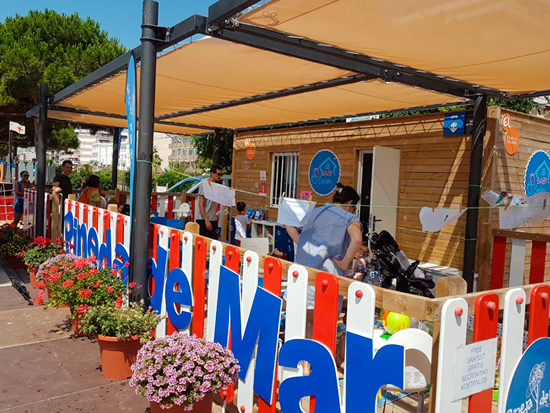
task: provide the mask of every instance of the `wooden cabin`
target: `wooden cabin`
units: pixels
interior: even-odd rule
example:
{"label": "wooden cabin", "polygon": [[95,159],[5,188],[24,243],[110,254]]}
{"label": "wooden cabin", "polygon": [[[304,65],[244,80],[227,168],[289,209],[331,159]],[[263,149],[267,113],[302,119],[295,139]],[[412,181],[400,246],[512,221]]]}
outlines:
{"label": "wooden cabin", "polygon": [[[323,196],[313,191],[309,178],[309,168],[313,158],[321,150],[329,150],[335,154],[340,166],[340,182],[356,188],[361,197],[360,218],[371,225],[376,216],[375,231],[386,229],[394,235],[401,248],[409,258],[458,269],[462,268],[466,213],[456,223],[436,233],[423,233],[419,217],[420,207],[449,208],[465,208],[467,204],[471,135],[444,136],[445,113],[432,114],[323,125],[266,130],[239,133],[234,138],[233,175],[233,186],[237,191],[237,201],[244,201],[249,208],[264,209],[268,220],[277,220],[277,202],[281,195],[299,198],[311,194],[314,202],[331,202],[333,193]],[[506,191],[516,194],[525,194],[523,184],[527,164],[532,154],[538,150],[550,151],[550,121],[533,116],[490,106],[484,145],[482,190]],[[488,209],[488,204],[481,200],[478,232],[476,270],[479,274],[478,289],[487,289],[489,284],[493,230],[498,228],[498,209]],[[500,124],[504,113],[509,114],[513,126],[518,130],[520,139],[518,151],[510,156],[506,151],[504,141],[506,132]],[[520,228],[520,230],[547,233],[550,226],[544,223],[531,228]],[[382,209],[370,205],[385,205]]]}

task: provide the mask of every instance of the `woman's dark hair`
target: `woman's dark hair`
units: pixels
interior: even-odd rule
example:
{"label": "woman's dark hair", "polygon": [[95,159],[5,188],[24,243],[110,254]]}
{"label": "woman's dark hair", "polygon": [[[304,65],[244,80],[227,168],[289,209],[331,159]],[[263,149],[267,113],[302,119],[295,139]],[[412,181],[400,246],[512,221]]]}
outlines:
{"label": "woman's dark hair", "polygon": [[240,201],[236,204],[236,206],[238,211],[240,212],[244,211],[245,207],[246,209],[246,204],[244,202]]}
{"label": "woman's dark hair", "polygon": [[86,180],[86,186],[95,188],[99,188],[100,184],[100,178],[96,175],[90,175]]}
{"label": "woman's dark hair", "polygon": [[345,186],[338,182],[336,191],[333,197],[333,204],[344,204],[349,203],[350,200],[352,205],[357,204],[359,200],[359,196],[355,190],[355,189],[350,186]]}

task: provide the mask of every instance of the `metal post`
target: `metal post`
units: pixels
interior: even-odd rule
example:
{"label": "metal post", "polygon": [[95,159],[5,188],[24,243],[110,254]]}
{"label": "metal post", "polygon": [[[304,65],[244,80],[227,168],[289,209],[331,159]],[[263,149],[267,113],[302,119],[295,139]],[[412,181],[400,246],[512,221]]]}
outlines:
{"label": "metal post", "polygon": [[219,156],[221,147],[222,135],[221,131],[218,127],[214,130],[213,145],[213,151],[212,155],[213,165],[218,165],[219,167]]}
{"label": "metal post", "polygon": [[[13,175],[13,166],[12,147],[12,133],[10,129],[8,132],[9,141],[8,144],[8,149],[9,169],[9,173],[10,181],[14,182]],[[17,181],[17,176],[16,178],[16,183]]]}
{"label": "metal post", "polygon": [[143,17],[141,45],[142,49],[139,101],[139,128],[137,140],[133,204],[132,206],[133,216],[131,230],[130,259],[130,280],[143,287],[133,290],[132,297],[133,301],[145,300],[148,306],[147,284],[148,278],[148,245],[150,218],[150,206],[152,187],[153,124],[154,116],[155,83],[156,65],[155,30],[158,23],[158,2],[150,0],[143,0]]}
{"label": "metal post", "polygon": [[466,218],[466,229],[464,247],[463,272],[463,277],[467,283],[469,293],[473,291],[478,227],[478,210],[479,204],[483,154],[483,145],[487,122],[487,113],[486,96],[477,96],[474,101],[473,127],[472,132],[469,182],[468,195],[468,208]]}
{"label": "metal post", "polygon": [[35,208],[35,236],[44,236],[44,219],[45,215],[44,210],[45,179],[46,159],[46,133],[47,111],[48,85],[45,83],[41,83],[40,86],[39,105],[38,134],[36,145],[37,166],[36,171],[37,196]]}
{"label": "metal post", "polygon": [[115,128],[114,131],[113,141],[112,162],[112,178],[111,189],[117,189],[118,169],[118,164],[120,147],[121,135],[121,128]]}

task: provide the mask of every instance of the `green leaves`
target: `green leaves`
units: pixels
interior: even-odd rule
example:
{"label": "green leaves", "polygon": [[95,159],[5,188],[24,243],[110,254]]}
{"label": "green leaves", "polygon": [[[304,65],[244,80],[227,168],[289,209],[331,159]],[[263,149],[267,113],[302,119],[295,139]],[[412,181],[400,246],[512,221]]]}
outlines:
{"label": "green leaves", "polygon": [[82,321],[82,330],[86,333],[92,335],[100,334],[106,336],[117,337],[120,341],[135,335],[139,336],[142,343],[149,341],[151,337],[150,333],[163,318],[150,310],[143,307],[143,303],[139,304],[134,302],[125,307],[118,308],[112,305],[106,305],[95,307],[91,307],[86,313]]}
{"label": "green leaves", "polygon": [[[101,30],[98,23],[90,19],[82,20],[77,13],[69,16],[46,9],[42,11],[32,11],[26,16],[8,17],[0,26],[0,118],[14,120],[27,126],[27,142],[20,146],[32,146],[34,126],[25,116],[26,112],[38,103],[38,87],[41,82],[48,83],[50,94],[56,93],[126,52],[116,39],[109,38],[107,33]],[[56,147],[47,149],[63,150],[78,147],[63,139],[54,140]],[[7,131],[3,124],[8,122],[0,122],[0,136],[7,136]]]}

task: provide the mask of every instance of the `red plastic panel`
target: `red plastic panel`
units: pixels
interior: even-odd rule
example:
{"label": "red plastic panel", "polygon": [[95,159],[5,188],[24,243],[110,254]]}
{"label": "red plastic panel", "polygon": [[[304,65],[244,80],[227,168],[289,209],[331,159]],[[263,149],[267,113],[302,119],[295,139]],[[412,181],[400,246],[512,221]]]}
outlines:
{"label": "red plastic panel", "polygon": [[93,208],[92,215],[92,225],[96,230],[97,232],[98,227],[99,213],[99,209],[97,208]]}
{"label": "red plastic panel", "polygon": [[205,302],[205,276],[207,256],[207,251],[208,245],[206,239],[202,237],[196,237],[195,243],[194,260],[193,290],[194,300],[192,327],[192,334],[194,334],[198,337],[204,337]]}
{"label": "red plastic panel", "polygon": [[233,271],[238,273],[240,269],[240,253],[239,248],[238,248],[234,246],[228,245],[225,250],[225,266]]}
{"label": "red plastic panel", "polygon": [[124,217],[122,214],[118,214],[120,215],[117,215],[116,224],[116,242],[118,245],[118,243],[122,244],[124,241]]}
{"label": "red plastic panel", "polygon": [[[488,293],[482,295],[477,298],[475,306],[475,313],[473,339],[474,342],[481,341],[497,337],[499,300],[498,296],[493,293]],[[489,389],[482,392],[475,394],[470,397],[468,411],[473,412],[491,412],[493,389]]]}
{"label": "red plastic panel", "polygon": [[[267,257],[264,262],[264,281],[263,288],[279,297],[281,293],[282,264],[279,259],[272,257]],[[277,389],[277,379],[275,376],[274,383],[274,387],[273,396],[270,404],[260,397],[258,395],[258,413],[276,413]]]}
{"label": "red plastic panel", "polygon": [[158,210],[158,196],[154,195],[152,197],[152,212],[157,212]]}
{"label": "red plastic panel", "polygon": [[110,230],[110,212],[108,211],[104,211],[103,222],[104,233],[103,235],[104,239],[107,237],[106,232],[109,228]]}
{"label": "red plastic panel", "polygon": [[86,204],[84,204],[83,207],[83,215],[82,219],[83,223],[87,225],[88,223],[89,210],[89,206]]}
{"label": "red plastic panel", "polygon": [[506,242],[506,237],[495,236],[493,243],[493,252],[491,273],[491,277],[490,288],[495,289],[503,288],[504,272],[505,264]]}
{"label": "red plastic panel", "polygon": [[[233,271],[238,273],[240,269],[240,263],[239,259],[240,257],[239,248],[228,245],[225,250],[225,266]],[[222,398],[228,403],[232,403],[234,396],[234,385],[230,385],[227,389],[221,391]],[[229,342],[229,347],[231,347],[231,339]]]}
{"label": "red plastic panel", "polygon": [[547,337],[548,335],[549,312],[550,292],[550,286],[546,285],[539,285],[534,287],[531,293],[531,298],[528,337],[528,343],[529,345],[538,338]]}
{"label": "red plastic panel", "polygon": [[338,297],[338,280],[336,276],[329,273],[321,272],[317,275],[315,287],[315,305],[313,327],[313,339],[322,343],[328,347],[335,356],[336,340],[336,336]]}
{"label": "red plastic panel", "polygon": [[168,206],[167,215],[166,215],[168,219],[172,219],[173,217],[174,201],[174,197],[172,196],[168,196]]}
{"label": "red plastic panel", "polygon": [[529,282],[531,284],[539,283],[544,281],[544,274],[546,251],[546,242],[536,241],[532,241],[532,248],[530,269]]}

